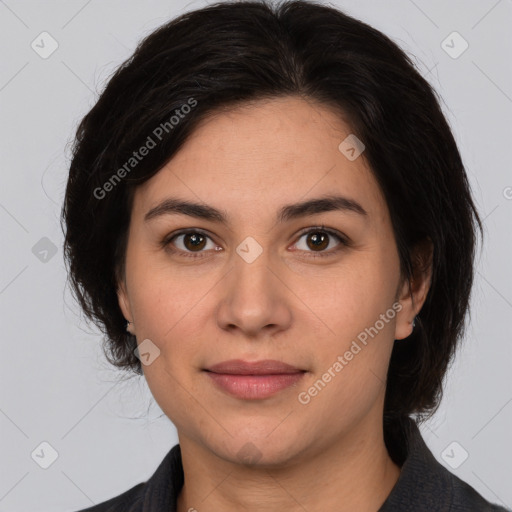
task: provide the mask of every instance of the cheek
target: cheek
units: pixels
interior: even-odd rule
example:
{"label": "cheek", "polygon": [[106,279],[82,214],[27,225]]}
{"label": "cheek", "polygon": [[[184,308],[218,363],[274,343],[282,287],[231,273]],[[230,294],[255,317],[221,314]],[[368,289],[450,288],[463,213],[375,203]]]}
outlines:
{"label": "cheek", "polygon": [[378,257],[382,253],[376,250],[355,256],[352,264],[342,267],[324,283],[322,292],[302,290],[309,307],[321,321],[314,321],[318,329],[316,339],[317,376],[334,391],[332,400],[346,402],[344,406],[356,407],[358,402],[367,402],[373,398],[384,384],[390,355],[394,340],[394,328],[399,304],[395,302],[396,283],[398,279],[398,259]]}
{"label": "cheek", "polygon": [[[153,336],[156,340],[163,340],[172,334],[173,330],[181,328],[189,322],[188,318],[200,301],[205,289],[210,287],[208,276],[204,275],[200,279],[194,278],[193,265],[181,267],[171,263],[165,252],[160,249],[153,250],[133,250],[127,261],[127,272],[130,277],[131,300],[134,310],[134,315],[138,322],[138,327],[144,330],[143,335],[147,337]],[[149,245],[148,241],[141,238],[139,246]]]}
{"label": "cheek", "polygon": [[[344,311],[336,317],[334,310],[331,316],[333,329],[336,335],[317,337],[315,354],[317,359],[314,374],[306,386],[300,389],[302,402],[311,401],[304,407],[310,407],[308,415],[312,424],[311,429],[323,428],[334,432],[342,426],[344,428],[357,423],[364,418],[380,399],[384,397],[387,370],[394,341],[393,337],[396,312],[392,307],[392,302],[385,303],[381,300],[370,302],[361,300],[359,309],[355,310],[352,316]],[[347,311],[352,311],[347,301]]]}
{"label": "cheek", "polygon": [[[296,279],[294,290],[318,320],[325,334],[323,338],[329,345],[333,339],[339,339],[342,345],[355,337],[364,329],[373,325],[393,304],[399,274],[398,269],[398,260],[392,250],[385,246],[381,246],[358,252],[354,252],[338,266],[332,267],[332,271],[316,270],[314,276],[310,270],[309,275]],[[391,329],[387,322],[383,330],[387,332]]]}
{"label": "cheek", "polygon": [[201,299],[208,288],[193,286],[185,279],[174,276],[170,277],[155,269],[147,269],[136,278],[140,284],[135,300],[138,338],[138,343],[147,338],[158,348],[159,356],[149,365],[143,365],[144,375],[151,393],[160,407],[176,426],[182,427],[190,421],[190,411],[195,411],[199,417],[197,401],[193,398],[201,396],[201,389],[197,388],[194,365],[197,365],[198,356],[204,348],[201,344],[201,340],[204,336],[204,330],[200,316],[204,306]]}
{"label": "cheek", "polygon": [[181,359],[189,352],[193,354],[197,349],[194,345],[194,340],[199,339],[201,331],[201,323],[199,317],[202,309],[201,297],[205,294],[196,288],[192,290],[185,286],[181,287],[176,281],[166,286],[167,281],[159,280],[153,283],[146,281],[147,291],[138,295],[135,303],[138,333],[142,337],[151,339],[163,353],[171,352]]}

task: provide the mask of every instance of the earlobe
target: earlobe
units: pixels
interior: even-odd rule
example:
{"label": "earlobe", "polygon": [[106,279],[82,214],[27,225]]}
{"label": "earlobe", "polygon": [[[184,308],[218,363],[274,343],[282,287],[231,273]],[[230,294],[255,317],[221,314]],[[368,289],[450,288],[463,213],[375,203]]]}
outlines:
{"label": "earlobe", "polygon": [[400,340],[409,337],[413,330],[413,323],[415,315],[413,304],[413,292],[409,290],[409,284],[407,281],[403,286],[399,301],[401,306],[401,308],[396,317],[394,340]]}
{"label": "earlobe", "polygon": [[122,313],[127,322],[125,327],[127,332],[136,337],[134,322],[133,324],[133,317],[126,289],[126,284],[124,279],[119,279],[118,284],[117,290],[118,303]]}

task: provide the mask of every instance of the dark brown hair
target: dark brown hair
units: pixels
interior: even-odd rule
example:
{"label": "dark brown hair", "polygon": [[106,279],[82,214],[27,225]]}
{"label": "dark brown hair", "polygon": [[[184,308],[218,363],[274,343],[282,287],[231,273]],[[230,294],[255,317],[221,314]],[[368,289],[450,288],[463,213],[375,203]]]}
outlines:
{"label": "dark brown hair", "polygon": [[[116,70],[92,110],[80,121],[75,138],[62,216],[65,227],[65,256],[73,292],[87,316],[105,332],[105,353],[111,364],[142,374],[140,361],[134,354],[136,339],[125,331],[126,322],[118,305],[116,288],[123,269],[133,190],[158,172],[170,160],[201,120],[216,111],[254,101],[293,95],[315,101],[344,115],[353,132],[366,146],[364,154],[387,201],[397,245],[403,279],[410,279],[415,267],[410,251],[422,240],[433,241],[432,284],[411,336],[395,343],[389,367],[383,420],[390,430],[405,416],[416,412],[420,420],[435,410],[441,397],[443,377],[464,329],[472,284],[477,225],[483,234],[459,151],[433,88],[420,74],[407,54],[378,30],[336,9],[310,1],[238,1],[219,3],[184,14],[162,26],[140,42],[133,55]],[[150,136],[156,143],[143,158],[132,160],[135,151],[147,144]]]}

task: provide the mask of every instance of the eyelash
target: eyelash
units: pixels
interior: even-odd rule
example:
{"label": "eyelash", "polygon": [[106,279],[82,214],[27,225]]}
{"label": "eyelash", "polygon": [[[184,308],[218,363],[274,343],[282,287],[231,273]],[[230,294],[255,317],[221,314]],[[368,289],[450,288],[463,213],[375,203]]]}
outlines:
{"label": "eyelash", "polygon": [[[334,237],[337,238],[340,243],[336,248],[330,250],[317,253],[313,252],[305,258],[323,258],[332,256],[345,247],[351,246],[349,240],[339,232],[321,225],[313,228],[308,228],[300,233],[297,241],[305,235],[312,233],[322,232]],[[199,234],[208,238],[211,240],[211,237],[203,231],[199,229],[183,229],[166,237],[162,240],[161,245],[173,254],[180,253],[185,257],[196,258],[202,258],[203,251],[197,253],[182,251],[181,249],[171,248],[172,246],[171,242],[179,236],[190,234]],[[308,253],[312,251],[304,251]]]}

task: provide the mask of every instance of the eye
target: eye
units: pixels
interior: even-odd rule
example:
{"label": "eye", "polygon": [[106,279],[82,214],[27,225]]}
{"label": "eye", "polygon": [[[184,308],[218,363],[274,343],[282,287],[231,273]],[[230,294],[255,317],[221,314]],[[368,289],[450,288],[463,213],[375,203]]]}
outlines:
{"label": "eye", "polygon": [[[321,226],[320,227],[310,228],[301,234],[300,239],[306,237],[305,244],[302,244],[302,248],[298,242],[296,246],[299,250],[303,250],[307,252],[320,253],[307,255],[306,257],[324,257],[331,256],[336,253],[344,247],[349,245],[348,239],[338,232]],[[337,239],[339,243],[334,245],[334,249],[326,250],[329,246],[332,246],[331,239],[333,238]]]}
{"label": "eye", "polygon": [[[170,236],[162,241],[162,245],[173,253],[182,253],[181,255],[194,258],[201,257],[201,254],[205,248],[207,249],[220,250],[213,242],[210,237],[201,231],[195,229],[193,230],[186,230]],[[212,246],[208,247],[207,240],[210,240]],[[177,246],[177,249],[173,248]],[[198,253],[197,255],[193,253]]]}

